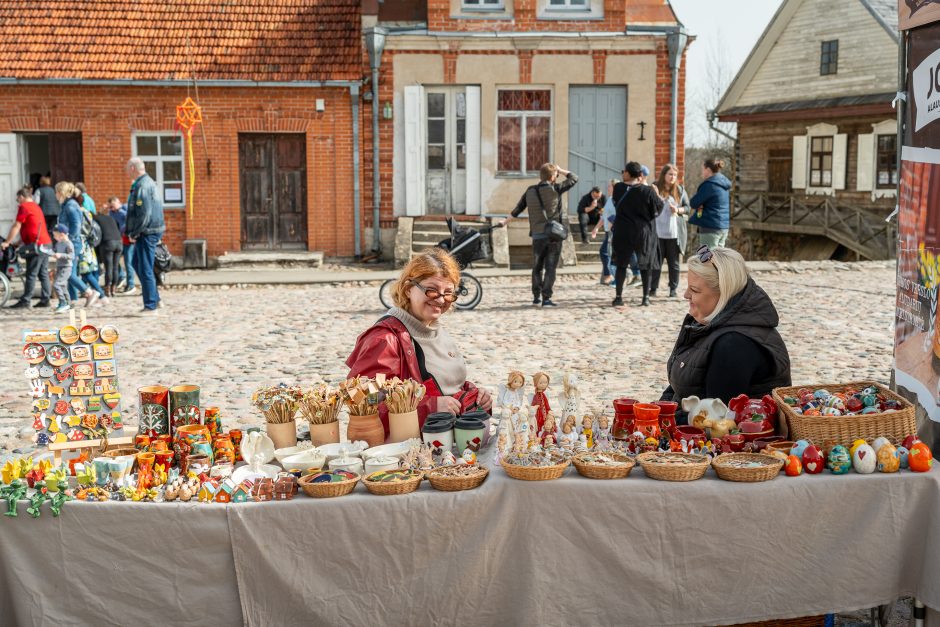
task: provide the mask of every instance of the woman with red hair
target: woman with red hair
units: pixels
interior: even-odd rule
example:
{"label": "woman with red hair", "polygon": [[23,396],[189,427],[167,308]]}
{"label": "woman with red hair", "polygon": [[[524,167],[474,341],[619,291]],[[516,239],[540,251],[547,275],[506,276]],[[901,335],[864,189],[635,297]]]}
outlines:
{"label": "woman with red hair", "polygon": [[[447,412],[459,414],[476,407],[491,412],[492,400],[489,394],[466,380],[467,369],[463,358],[452,338],[439,322],[442,315],[449,310],[457,297],[456,289],[460,281],[460,270],[456,261],[444,250],[435,248],[427,250],[411,259],[402,271],[393,293],[394,306],[371,327],[360,335],[346,363],[350,369],[349,376],[374,376],[381,373],[388,377],[409,378],[423,383],[427,389],[427,396],[418,406],[419,421],[422,425],[429,412]],[[387,415],[382,411],[381,417],[388,435]]]}

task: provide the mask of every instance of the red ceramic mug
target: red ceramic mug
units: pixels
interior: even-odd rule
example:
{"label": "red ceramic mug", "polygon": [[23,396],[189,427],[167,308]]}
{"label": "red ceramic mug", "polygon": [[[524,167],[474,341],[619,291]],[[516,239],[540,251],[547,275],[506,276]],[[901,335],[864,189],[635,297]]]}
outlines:
{"label": "red ceramic mug", "polygon": [[681,442],[688,442],[687,448],[701,448],[704,444],[706,435],[704,430],[690,425],[684,425],[675,427],[677,439]]}
{"label": "red ceramic mug", "polygon": [[635,431],[635,425],[633,407],[639,401],[636,399],[626,398],[614,399],[613,404],[615,412],[612,428],[612,438],[620,440],[626,440]]}

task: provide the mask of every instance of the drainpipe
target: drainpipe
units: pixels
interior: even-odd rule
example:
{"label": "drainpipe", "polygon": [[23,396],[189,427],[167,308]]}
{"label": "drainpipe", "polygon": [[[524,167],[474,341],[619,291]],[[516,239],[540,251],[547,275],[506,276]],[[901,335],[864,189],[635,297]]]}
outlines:
{"label": "drainpipe", "polygon": [[669,58],[669,64],[671,72],[671,103],[669,163],[676,163],[677,153],[677,126],[678,122],[679,72],[683,52],[688,42],[688,34],[681,25],[667,35],[667,47]]}
{"label": "drainpipe", "polygon": [[350,89],[352,116],[353,174],[354,220],[354,231],[355,235],[354,254],[357,261],[361,258],[361,215],[360,184],[360,163],[359,126],[360,122],[359,115],[359,101],[360,93],[359,84],[351,84]]}
{"label": "drainpipe", "polygon": [[379,71],[386,38],[388,31],[382,27],[376,26],[365,29],[364,33],[366,46],[371,70],[371,88],[373,93],[372,106],[373,152],[373,253],[379,253],[381,248],[380,231],[379,227],[381,195],[379,169],[380,165],[379,144],[379,111],[380,107],[379,88]]}

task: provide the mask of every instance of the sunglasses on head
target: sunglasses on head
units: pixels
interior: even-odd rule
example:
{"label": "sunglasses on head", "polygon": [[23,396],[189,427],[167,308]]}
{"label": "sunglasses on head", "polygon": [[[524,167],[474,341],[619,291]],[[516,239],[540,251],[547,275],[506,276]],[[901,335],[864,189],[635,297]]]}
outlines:
{"label": "sunglasses on head", "polygon": [[713,253],[706,244],[702,244],[699,248],[696,253],[699,259],[702,263],[706,263],[713,259]]}
{"label": "sunglasses on head", "polygon": [[426,287],[415,281],[411,281],[412,284],[422,290],[427,298],[431,300],[435,300],[442,297],[445,302],[452,303],[456,301],[458,296],[454,291],[446,292],[441,292],[433,288]]}

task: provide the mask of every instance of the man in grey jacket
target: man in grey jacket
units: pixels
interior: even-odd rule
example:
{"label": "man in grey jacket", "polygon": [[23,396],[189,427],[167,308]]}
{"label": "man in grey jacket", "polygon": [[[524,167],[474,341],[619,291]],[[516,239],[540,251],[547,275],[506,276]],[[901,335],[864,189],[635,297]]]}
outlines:
{"label": "man in grey jacket", "polygon": [[[568,217],[564,214],[561,195],[571,189],[578,181],[577,175],[554,164],[546,163],[540,169],[540,181],[538,185],[530,186],[512,211],[510,216],[500,223],[504,225],[527,210],[532,241],[534,262],[532,278],[533,306],[553,307],[557,305],[551,300],[556,275],[556,271],[561,255],[563,241],[552,241],[544,230],[550,221],[557,221],[568,227]],[[566,177],[562,183],[555,183],[560,174]]]}
{"label": "man in grey jacket", "polygon": [[134,269],[140,281],[144,305],[142,314],[155,314],[160,300],[154,272],[154,264],[155,250],[165,229],[163,208],[156,182],[146,172],[144,164],[137,156],[128,161],[126,169],[127,175],[133,180],[127,203],[125,233],[131,243],[135,244],[135,252],[133,260]]}

